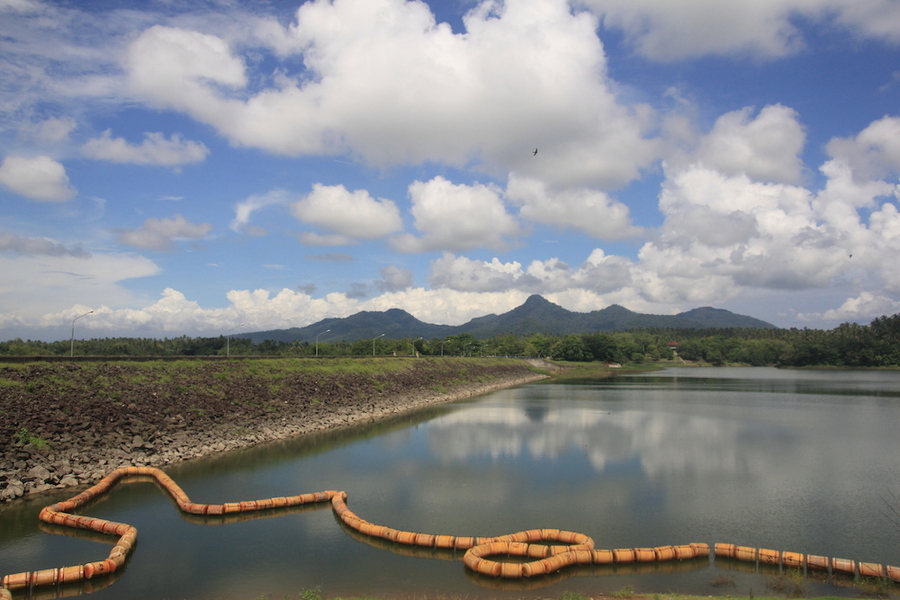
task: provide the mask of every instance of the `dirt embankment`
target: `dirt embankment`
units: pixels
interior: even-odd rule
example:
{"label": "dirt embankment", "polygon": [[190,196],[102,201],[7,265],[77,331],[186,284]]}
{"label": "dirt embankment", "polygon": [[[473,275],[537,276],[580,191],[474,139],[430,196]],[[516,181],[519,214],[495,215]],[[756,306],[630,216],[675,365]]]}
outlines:
{"label": "dirt embankment", "polygon": [[0,502],[35,493],[94,482],[115,468],[131,465],[162,466],[295,435],[332,429],[532,381],[542,377],[523,362],[412,359],[386,368],[341,372],[327,365],[298,361],[288,369],[285,361],[255,361],[152,363],[34,363],[22,366],[0,366]]}

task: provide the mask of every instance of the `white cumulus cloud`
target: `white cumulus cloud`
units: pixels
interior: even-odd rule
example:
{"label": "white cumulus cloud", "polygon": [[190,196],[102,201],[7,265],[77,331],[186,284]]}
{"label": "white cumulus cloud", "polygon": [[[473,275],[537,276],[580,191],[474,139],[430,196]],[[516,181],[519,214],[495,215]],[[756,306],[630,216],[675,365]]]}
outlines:
{"label": "white cumulus cloud", "polygon": [[25,238],[13,233],[0,231],[0,251],[13,252],[26,255],[69,256],[84,258],[90,258],[91,254],[79,244],[73,247],[69,247],[47,238]]}
{"label": "white cumulus cloud", "polygon": [[307,243],[318,245],[336,245],[349,243],[354,240],[368,240],[382,238],[401,229],[402,222],[398,208],[392,200],[372,198],[366,190],[349,191],[342,185],[331,186],[315,184],[311,193],[293,204],[291,208],[293,216],[306,224],[325,229],[328,233],[324,234],[312,233],[303,234],[302,239]]}
{"label": "white cumulus cloud", "polygon": [[24,123],[20,126],[20,135],[26,138],[31,139],[43,144],[56,144],[62,142],[68,141],[70,133],[77,127],[76,121],[69,117],[51,117],[35,123],[28,122]]}
{"label": "white cumulus cloud", "polygon": [[558,190],[551,190],[544,182],[511,174],[507,186],[507,196],[511,202],[520,206],[519,216],[532,221],[568,229],[575,229],[599,239],[616,240],[637,236],[643,232],[642,228],[632,225],[627,205],[611,198],[602,191],[585,188],[569,188]]}
{"label": "white cumulus cloud", "polygon": [[410,269],[399,267],[395,265],[390,265],[380,271],[381,278],[375,282],[375,287],[384,292],[395,292],[405,290],[412,286],[413,278],[413,271]]}
{"label": "white cumulus cloud", "polygon": [[171,218],[148,218],[140,228],[122,232],[118,238],[121,243],[143,249],[161,251],[167,251],[173,249],[175,241],[186,240],[197,240],[205,238],[214,227],[208,223],[191,223],[180,213]]}
{"label": "white cumulus cloud", "polygon": [[887,116],[872,123],[853,138],[833,138],[826,147],[830,155],[849,164],[853,170],[854,176],[858,179],[878,179],[893,174],[900,173],[900,117]]}
{"label": "white cumulus cloud", "polygon": [[7,156],[0,165],[0,184],[17,194],[39,201],[54,202],[64,202],[73,198],[77,192],[71,185],[63,165],[47,156],[39,156],[31,158],[19,156]]}
{"label": "white cumulus cloud", "polygon": [[431,262],[429,279],[432,288],[471,292],[504,292],[517,291],[529,294],[551,294],[579,290],[593,294],[600,294],[628,288],[631,282],[631,262],[621,257],[606,256],[602,250],[596,248],[580,267],[575,269],[557,258],[545,260],[533,260],[525,269],[519,261],[503,262],[496,257],[489,261],[481,261],[447,253]]}
{"label": "white cumulus cloud", "polygon": [[219,95],[217,86],[229,89],[240,89],[246,85],[245,65],[241,59],[232,55],[226,41],[216,36],[180,28],[155,25],[142,33],[129,47],[126,62],[130,88],[136,93],[161,106],[188,111],[215,111],[215,118],[228,119],[230,102]]}
{"label": "white cumulus cloud", "polygon": [[183,139],[180,134],[172,134],[168,139],[161,132],[148,132],[144,134],[144,140],[139,144],[132,144],[123,138],[113,138],[111,130],[106,130],[100,137],[88,140],[82,147],[82,153],[89,158],[119,163],[126,163],[142,165],[177,166],[204,161],[209,152],[207,146],[201,142]]}
{"label": "white cumulus cloud", "polygon": [[230,225],[231,230],[237,232],[243,231],[252,235],[262,235],[266,233],[264,229],[250,223],[252,215],[256,212],[269,206],[286,205],[296,201],[297,195],[280,189],[276,189],[262,194],[253,195],[235,205],[235,216]]}
{"label": "white cumulus cloud", "polygon": [[737,0],[725,2],[717,0],[693,0],[689,2],[670,2],[663,0],[579,0],[578,4],[588,7],[600,17],[605,26],[622,30],[638,52],[651,59],[667,62],[713,54],[746,54],[769,59],[784,57],[802,49],[807,44],[801,31],[792,21],[798,17],[832,24],[865,39],[878,39],[895,43],[900,40],[900,6],[893,0]]}
{"label": "white cumulus cloud", "polygon": [[156,275],[161,271],[158,266],[144,257],[115,253],[93,253],[89,256],[82,256],[75,253],[34,253],[14,256],[0,255],[0,272],[4,273],[0,281],[0,307],[18,307],[17,313],[19,317],[36,325],[53,325],[60,327],[72,321],[67,310],[60,312],[60,307],[71,307],[76,304],[94,308],[103,304],[118,305],[133,303],[135,299],[121,283],[126,280]]}
{"label": "white cumulus cloud", "polygon": [[834,322],[853,322],[870,319],[874,315],[888,315],[900,313],[900,301],[896,300],[878,292],[863,291],[856,297],[847,299],[842,305],[837,308],[819,313],[801,313],[797,315],[801,321],[818,321],[822,320]]}
{"label": "white cumulus cloud", "polygon": [[[339,2],[311,1],[300,5],[294,22],[286,28],[272,21],[254,25],[261,44],[275,50],[289,64],[269,87],[248,81],[244,57],[223,38],[187,29],[157,25],[142,32],[129,47],[127,69],[132,92],[153,104],[181,111],[212,126],[234,143],[288,155],[349,154],[377,167],[434,161],[461,166],[472,164],[497,174],[512,168],[548,181],[619,186],[631,180],[657,155],[656,144],[643,138],[647,114],[619,105],[606,77],[606,60],[593,17],[583,11],[573,13],[566,0],[512,0],[477,4],[464,18],[466,33],[454,33],[447,24],[438,24],[425,3],[396,0],[343,0]],[[294,55],[302,55],[304,70],[296,74]],[[532,160],[531,148],[542,147],[538,160]]]}
{"label": "white cumulus cloud", "polygon": [[765,106],[755,117],[751,108],[730,112],[718,118],[712,130],[702,141],[693,159],[727,175],[745,174],[756,180],[789,183],[799,183],[803,174],[803,165],[800,157],[805,141],[805,133],[794,110],[780,105]]}
{"label": "white cumulus cloud", "polygon": [[522,231],[516,218],[508,212],[502,198],[502,190],[496,186],[476,183],[472,185],[455,184],[439,176],[426,182],[416,181],[409,186],[409,194],[412,201],[411,212],[414,218],[414,226],[421,235],[403,234],[395,237],[392,241],[393,248],[405,252],[422,252],[436,250],[458,251],[479,248],[503,249],[509,246],[511,240],[517,237]]}

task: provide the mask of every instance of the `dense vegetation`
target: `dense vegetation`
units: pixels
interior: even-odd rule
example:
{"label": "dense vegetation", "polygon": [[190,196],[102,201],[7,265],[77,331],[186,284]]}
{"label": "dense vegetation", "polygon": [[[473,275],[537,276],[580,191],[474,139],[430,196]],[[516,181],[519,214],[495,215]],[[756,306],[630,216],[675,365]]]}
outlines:
{"label": "dense vegetation", "polygon": [[900,314],[876,318],[868,325],[845,323],[832,330],[788,329],[645,329],[622,332],[555,335],[543,334],[521,335],[507,334],[480,340],[467,333],[427,340],[421,338],[391,339],[384,337],[329,343],[266,341],[255,344],[252,340],[222,336],[210,338],[103,338],[87,340],[50,342],[14,340],[0,343],[0,355],[27,356],[67,356],[72,352],[79,356],[261,356],[370,356],[374,355],[517,356],[549,357],[570,361],[597,361],[609,363],[640,363],[675,358],[717,365],[733,364],[793,366],[828,366],[871,367],[900,366]]}

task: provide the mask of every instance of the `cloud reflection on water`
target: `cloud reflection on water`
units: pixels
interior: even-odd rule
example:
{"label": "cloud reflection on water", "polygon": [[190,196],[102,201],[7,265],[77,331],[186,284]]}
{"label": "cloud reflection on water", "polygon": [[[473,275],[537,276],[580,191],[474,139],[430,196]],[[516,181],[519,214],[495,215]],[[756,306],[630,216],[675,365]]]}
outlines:
{"label": "cloud reflection on water", "polygon": [[[467,461],[477,457],[489,457],[492,461],[526,456],[538,460],[557,461],[569,453],[583,453],[598,474],[616,465],[636,460],[645,474],[652,478],[682,475],[686,473],[739,475],[745,477],[764,470],[774,454],[786,451],[785,445],[790,445],[792,436],[783,430],[755,427],[753,423],[680,413],[642,410],[615,410],[600,402],[555,402],[533,407],[510,395],[482,406],[470,406],[429,423],[429,445],[432,453],[448,463]],[[753,436],[755,452],[748,453],[745,445],[737,442]]]}

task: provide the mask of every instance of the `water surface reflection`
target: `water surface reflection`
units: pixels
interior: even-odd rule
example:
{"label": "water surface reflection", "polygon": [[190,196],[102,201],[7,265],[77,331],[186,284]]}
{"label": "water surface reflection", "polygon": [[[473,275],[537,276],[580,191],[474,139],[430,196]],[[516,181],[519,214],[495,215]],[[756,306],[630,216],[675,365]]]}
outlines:
{"label": "water surface reflection", "polygon": [[[333,489],[348,491],[351,509],[367,520],[399,529],[454,535],[496,535],[534,528],[561,528],[593,536],[598,547],[647,547],[695,542],[723,542],[900,565],[897,528],[886,518],[882,498],[900,482],[900,374],[873,372],[785,372],[772,369],[675,369],[646,375],[605,380],[530,385],[432,409],[412,417],[378,424],[376,428],[269,445],[167,470],[196,502],[226,502]],[[90,509],[91,515],[134,524],[140,531],[139,545],[123,576],[114,585],[96,592],[91,598],[145,598],[248,599],[265,594],[280,597],[318,586],[328,595],[440,594],[546,596],[569,590],[587,593],[613,592],[627,585],[648,592],[730,593],[709,583],[723,571],[734,578],[737,593],[765,593],[765,576],[733,570],[734,566],[704,560],[646,566],[579,569],[534,581],[498,582],[465,572],[460,553],[410,550],[348,533],[328,510],[287,511],[274,517],[203,527],[181,517],[151,483],[121,486],[106,501]],[[48,535],[36,526],[36,505],[0,508],[0,549],[4,573],[93,560],[106,551],[87,541]],[[815,587],[822,593],[845,593],[838,589]]]}

